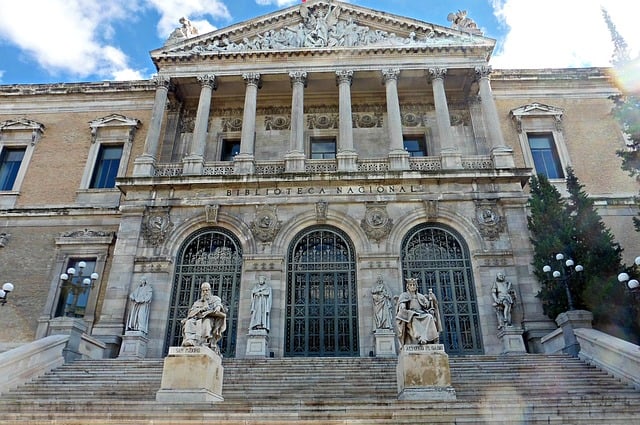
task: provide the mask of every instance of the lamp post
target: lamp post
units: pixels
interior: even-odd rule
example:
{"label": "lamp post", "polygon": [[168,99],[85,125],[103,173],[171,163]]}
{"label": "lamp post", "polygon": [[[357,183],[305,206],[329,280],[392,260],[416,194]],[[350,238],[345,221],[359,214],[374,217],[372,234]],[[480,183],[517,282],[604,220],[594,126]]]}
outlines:
{"label": "lamp post", "polygon": [[83,277],[83,272],[86,265],[85,261],[81,261],[77,264],[78,270],[72,267],[68,268],[66,272],[60,275],[61,285],[67,299],[70,294],[72,295],[72,299],[71,303],[65,306],[64,313],[65,316],[73,316],[78,317],[76,311],[79,298],[87,289],[91,289],[99,276],[98,274],[94,272],[88,277]]}
{"label": "lamp post", "polygon": [[14,290],[14,286],[12,283],[8,282],[3,284],[2,289],[0,289],[0,306],[3,306],[7,301],[8,294]]}
{"label": "lamp post", "polygon": [[578,264],[576,265],[574,261],[570,258],[565,260],[565,255],[561,253],[557,253],[554,258],[556,262],[556,269],[552,271],[552,266],[548,265],[543,266],[543,272],[560,281],[564,286],[566,293],[568,304],[568,310],[574,310],[573,300],[569,284],[570,280],[578,273],[582,272],[584,269],[582,265]]}
{"label": "lamp post", "polygon": [[[626,285],[636,301],[640,301],[640,282],[634,278],[632,279],[628,273],[624,272],[618,274],[618,281],[622,283],[626,283]],[[640,264],[640,255],[634,259],[634,265],[633,267],[635,271]]]}

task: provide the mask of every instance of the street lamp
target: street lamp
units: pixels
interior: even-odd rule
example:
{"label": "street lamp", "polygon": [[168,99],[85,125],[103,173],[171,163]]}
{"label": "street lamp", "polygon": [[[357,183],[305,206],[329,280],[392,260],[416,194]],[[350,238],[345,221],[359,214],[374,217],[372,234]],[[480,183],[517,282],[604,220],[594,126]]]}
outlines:
{"label": "street lamp", "polygon": [[68,268],[66,272],[60,275],[61,285],[66,297],[72,294],[72,301],[65,306],[64,316],[74,316],[78,317],[76,312],[79,299],[82,294],[89,289],[93,288],[94,283],[98,279],[99,275],[95,272],[90,275],[90,277],[84,277],[83,272],[86,264],[83,260],[77,263],[78,270],[72,267]]}
{"label": "street lamp", "polygon": [[[622,283],[626,283],[627,286],[636,301],[640,301],[640,282],[636,279],[631,279],[628,273],[624,272],[618,274],[618,281]],[[640,266],[640,255],[634,259],[634,269]]]}
{"label": "street lamp", "polygon": [[0,306],[3,306],[7,301],[8,294],[14,290],[14,286],[12,283],[8,282],[3,284],[2,289],[0,289]]}
{"label": "street lamp", "polygon": [[582,265],[578,264],[576,265],[571,258],[565,260],[565,256],[561,253],[557,253],[554,257],[556,261],[557,269],[552,271],[552,267],[548,265],[543,266],[543,272],[562,282],[565,288],[569,310],[574,310],[573,298],[572,297],[569,282],[576,274],[582,272],[584,269]]}

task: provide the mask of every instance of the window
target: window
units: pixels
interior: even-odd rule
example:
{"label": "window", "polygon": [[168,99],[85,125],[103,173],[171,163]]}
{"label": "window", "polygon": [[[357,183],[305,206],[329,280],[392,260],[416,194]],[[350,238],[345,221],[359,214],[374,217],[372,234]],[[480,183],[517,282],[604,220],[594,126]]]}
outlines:
{"label": "window", "polygon": [[26,151],[26,147],[17,147],[15,148],[7,148],[3,149],[0,155],[0,190],[5,191],[12,191],[22,162]]}
{"label": "window", "polygon": [[311,140],[310,159],[336,159],[336,138],[312,138]]}
{"label": "window", "polygon": [[93,174],[90,186],[90,188],[115,188],[115,180],[117,176],[122,155],[123,149],[123,145],[104,145],[103,143],[100,147]]}
{"label": "window", "polygon": [[423,157],[427,155],[426,146],[424,137],[420,136],[403,136],[404,148],[407,153],[408,152],[411,157]]}
{"label": "window", "polygon": [[549,179],[562,179],[564,176],[562,168],[553,137],[552,133],[543,133],[539,134],[533,133],[527,133],[527,136],[536,172],[536,173],[545,175]]}
{"label": "window", "polygon": [[90,277],[95,270],[96,262],[94,258],[89,259],[70,259],[66,271],[70,268],[75,269],[75,276],[69,275],[69,279],[61,282],[61,291],[55,313],[55,317],[84,317],[89,299],[89,295],[91,290]]}
{"label": "window", "polygon": [[221,161],[233,161],[235,156],[240,152],[240,140],[224,139],[222,142]]}

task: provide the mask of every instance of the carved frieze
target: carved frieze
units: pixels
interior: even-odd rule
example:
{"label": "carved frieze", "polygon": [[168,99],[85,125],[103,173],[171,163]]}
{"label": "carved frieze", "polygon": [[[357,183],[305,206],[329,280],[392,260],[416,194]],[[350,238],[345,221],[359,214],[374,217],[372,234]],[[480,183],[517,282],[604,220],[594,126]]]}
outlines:
{"label": "carved frieze", "polygon": [[281,228],[282,222],[278,220],[276,208],[275,206],[268,206],[257,206],[254,221],[250,223],[250,228],[254,236],[260,241],[264,243],[272,242],[280,229]]}
{"label": "carved frieze", "polygon": [[375,112],[371,113],[356,113],[352,114],[353,124],[353,128],[367,128],[382,127],[383,123],[383,114],[379,112]]}
{"label": "carved frieze", "polygon": [[238,116],[232,117],[224,117],[221,119],[223,132],[241,131],[243,122],[242,118]]}
{"label": "carved frieze", "polygon": [[339,125],[339,115],[330,113],[318,113],[314,114],[308,114],[307,119],[308,129],[337,129]]}
{"label": "carved frieze", "polygon": [[488,240],[496,240],[505,228],[505,218],[499,215],[499,211],[495,201],[476,201],[476,213],[474,219],[475,223],[483,237]]}
{"label": "carved frieze", "polygon": [[378,242],[388,236],[390,232],[393,223],[391,218],[390,218],[386,209],[386,203],[368,203],[366,206],[365,215],[361,222],[361,227],[369,239]]}
{"label": "carved frieze", "polygon": [[275,116],[271,115],[265,115],[265,130],[286,130],[290,129],[291,123],[291,119],[289,115],[279,115]]}
{"label": "carved frieze", "polygon": [[143,217],[142,230],[142,235],[145,241],[151,246],[158,247],[163,244],[174,225],[170,218],[169,208],[147,208]]}

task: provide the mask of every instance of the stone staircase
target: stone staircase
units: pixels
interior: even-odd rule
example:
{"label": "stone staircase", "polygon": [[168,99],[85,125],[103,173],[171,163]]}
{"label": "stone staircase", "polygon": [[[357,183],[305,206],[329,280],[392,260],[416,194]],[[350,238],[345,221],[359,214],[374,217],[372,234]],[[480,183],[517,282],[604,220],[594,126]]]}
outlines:
{"label": "stone staircase", "polygon": [[224,401],[219,403],[157,403],[154,396],[160,385],[163,361],[159,359],[79,361],[65,365],[0,397],[0,424],[59,425],[118,424],[162,425],[214,423],[218,425],[266,425],[295,424],[299,425],[412,424],[424,423],[443,424],[629,424],[640,423],[640,392],[571,356],[518,355],[450,357],[452,380],[458,399],[454,401],[397,401],[395,359],[366,358],[224,359]]}

